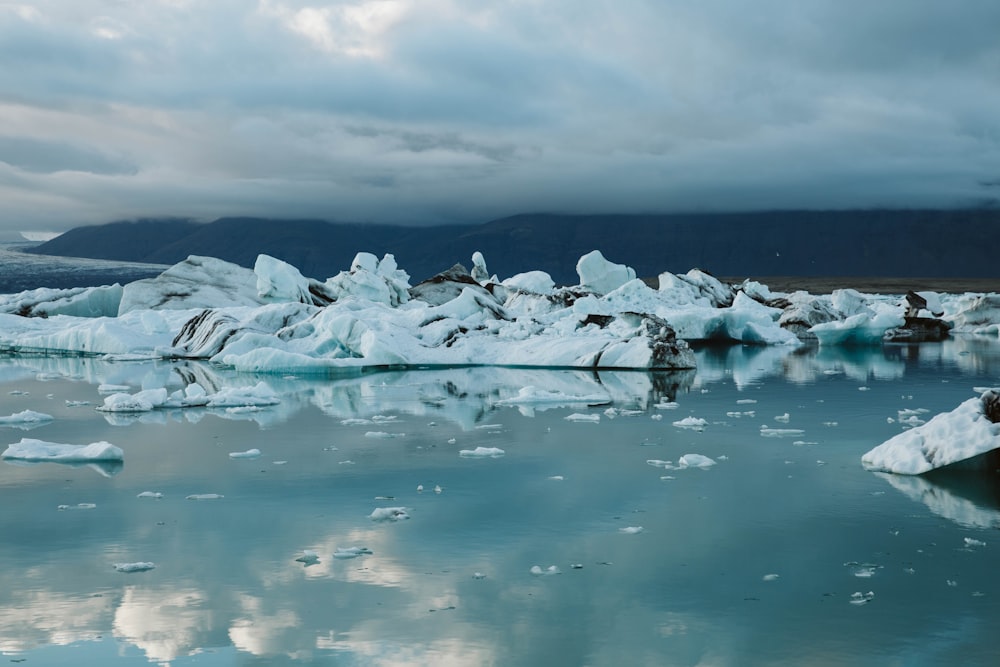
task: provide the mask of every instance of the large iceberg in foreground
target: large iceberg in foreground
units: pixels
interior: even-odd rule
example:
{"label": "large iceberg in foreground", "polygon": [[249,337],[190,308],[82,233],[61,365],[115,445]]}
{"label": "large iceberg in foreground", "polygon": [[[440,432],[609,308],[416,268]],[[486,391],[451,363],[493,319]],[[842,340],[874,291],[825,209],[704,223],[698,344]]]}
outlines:
{"label": "large iceberg in foreground", "polygon": [[28,462],[88,463],[93,462],[123,461],[123,452],[119,447],[103,441],[82,445],[52,443],[35,439],[23,438],[20,442],[9,445],[0,458]]}
{"label": "large iceberg in foreground", "polygon": [[969,399],[950,412],[939,414],[926,423],[897,435],[862,456],[862,463],[869,470],[911,475],[916,475],[947,466],[971,461],[1000,448],[1000,424],[989,419],[990,407],[1000,401],[1000,394],[988,390],[981,397]]}

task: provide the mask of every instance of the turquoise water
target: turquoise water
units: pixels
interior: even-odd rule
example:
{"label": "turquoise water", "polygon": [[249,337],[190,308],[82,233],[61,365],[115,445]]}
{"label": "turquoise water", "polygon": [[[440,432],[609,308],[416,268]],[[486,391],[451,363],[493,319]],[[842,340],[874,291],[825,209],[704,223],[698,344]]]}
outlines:
{"label": "turquoise water", "polygon": [[[961,339],[923,346],[797,351],[739,346],[698,350],[699,371],[677,374],[455,369],[386,373],[339,379],[263,378],[281,395],[281,405],[260,412],[174,411],[128,416],[98,413],[100,383],[177,387],[195,378],[207,387],[259,381],[199,365],[119,364],[68,358],[0,359],[0,417],[29,409],[53,415],[53,422],[28,431],[3,426],[1,447],[25,437],[75,445],[106,440],[126,451],[121,468],[0,463],[0,644],[5,659],[36,665],[174,664],[491,665],[992,665],[1000,651],[1000,584],[996,577],[1000,499],[995,480],[972,476],[897,480],[863,471],[860,456],[902,429],[898,410],[924,409],[923,418],[952,409],[979,387],[1000,384],[1000,344],[994,339]],[[612,405],[520,408],[497,403],[530,385],[578,395],[608,392]],[[405,506],[410,520],[382,523],[368,518],[375,508]],[[662,467],[688,453],[716,460],[709,469]],[[502,458],[467,458],[459,453],[479,447],[501,448]],[[373,552],[353,559],[333,558],[336,549],[361,545]],[[114,563],[154,562],[145,572],[117,572]],[[685,416],[704,419],[702,431],[673,426]],[[308,548],[320,561],[308,566],[295,560]],[[229,453],[261,449],[259,458],[232,459]],[[220,494],[213,500],[188,500],[192,494]],[[144,490],[162,494],[161,499],[137,498]],[[784,430],[765,438],[760,427]],[[575,413],[598,421],[567,421]]]}

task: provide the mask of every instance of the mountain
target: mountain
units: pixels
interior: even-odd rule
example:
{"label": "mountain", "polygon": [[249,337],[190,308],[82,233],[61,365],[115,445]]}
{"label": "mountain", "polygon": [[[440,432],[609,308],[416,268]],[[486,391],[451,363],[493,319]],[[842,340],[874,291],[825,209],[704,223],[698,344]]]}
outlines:
{"label": "mountain", "polygon": [[681,272],[697,267],[725,277],[826,276],[989,278],[1000,276],[996,250],[1000,236],[1000,210],[994,209],[937,210],[787,211],[717,214],[607,215],[522,214],[482,224],[424,227],[249,218],[222,218],[208,224],[175,219],[120,222],[77,228],[32,249],[31,253],[174,264],[192,254],[214,256],[249,267],[262,252],[294,264],[307,276],[325,279],[348,267],[357,251],[394,254],[399,264],[417,282],[459,262],[469,266],[472,252],[482,251],[490,271],[503,278],[524,271],[538,269],[549,272],[557,283],[576,283],[575,264],[581,255],[598,248],[608,259],[634,267],[640,276],[655,276],[664,271]]}

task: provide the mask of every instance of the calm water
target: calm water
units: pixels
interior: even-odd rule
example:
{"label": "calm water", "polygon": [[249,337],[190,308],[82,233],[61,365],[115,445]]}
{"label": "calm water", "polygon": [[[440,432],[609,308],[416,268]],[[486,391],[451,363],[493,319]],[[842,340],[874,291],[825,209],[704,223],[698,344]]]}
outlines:
{"label": "calm water", "polygon": [[[980,478],[892,479],[863,471],[859,456],[901,430],[898,410],[925,409],[924,419],[955,407],[979,386],[1000,385],[1000,345],[996,340],[964,339],[916,347],[804,351],[735,347],[700,350],[698,372],[666,375],[489,369],[427,370],[339,379],[265,378],[283,398],[280,406],[256,413],[192,410],[123,417],[98,413],[99,383],[178,387],[194,378],[209,387],[258,381],[191,364],[110,364],[91,359],[0,359],[0,416],[32,408],[56,419],[28,432],[5,426],[1,446],[27,437],[77,445],[106,439],[125,450],[124,467],[0,464],[0,646],[4,659],[35,665],[282,665],[994,665],[1000,652],[1000,578],[996,577],[1000,516],[997,486]],[[576,395],[608,391],[618,415],[582,405],[533,410],[497,404],[529,385]],[[719,461],[711,469],[673,469],[648,464],[700,453]],[[411,520],[381,524],[368,518],[375,507],[407,507]],[[505,449],[501,458],[463,458],[458,451],[479,446]],[[122,574],[113,563],[154,561],[152,571]],[[335,548],[364,545],[373,554],[334,560]],[[702,431],[678,428],[671,423],[692,415],[708,422]],[[320,562],[308,567],[295,560],[304,548],[316,551]],[[761,426],[802,431],[764,438]],[[229,457],[253,447],[263,452],[256,460]],[[573,413],[599,416],[599,423],[567,421]],[[875,593],[867,604],[852,604],[853,593]],[[190,494],[222,494],[216,500],[186,500]],[[162,499],[136,498],[144,490],[163,493]],[[536,577],[533,566],[562,572]],[[654,407],[673,398],[676,409]]]}

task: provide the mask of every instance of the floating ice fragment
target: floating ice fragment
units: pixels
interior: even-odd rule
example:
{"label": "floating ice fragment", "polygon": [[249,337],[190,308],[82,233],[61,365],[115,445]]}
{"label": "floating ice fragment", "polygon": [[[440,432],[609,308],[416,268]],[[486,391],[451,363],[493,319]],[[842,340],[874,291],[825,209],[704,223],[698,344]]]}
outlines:
{"label": "floating ice fragment", "polygon": [[760,428],[760,435],[764,437],[776,437],[799,436],[804,434],[804,430],[800,429],[794,429],[772,428],[766,425],[762,425]]}
{"label": "floating ice fragment", "polygon": [[66,399],[65,403],[67,407],[79,407],[88,406],[92,403],[90,401],[82,400],[72,400]]}
{"label": "floating ice fragment", "polygon": [[662,402],[658,403],[653,406],[656,409],[664,410],[673,409],[677,409],[680,405],[676,402],[671,402]]}
{"label": "floating ice fragment", "polygon": [[261,452],[258,448],[254,448],[241,452],[230,452],[229,457],[233,459],[252,459],[257,458],[261,456]]}
{"label": "floating ice fragment", "polygon": [[333,554],[333,558],[343,560],[356,558],[362,555],[370,555],[374,554],[371,550],[365,547],[338,547]]}
{"label": "floating ice fragment", "polygon": [[186,496],[186,499],[191,500],[195,500],[199,501],[204,500],[213,500],[220,499],[224,498],[224,495],[215,493],[205,493],[203,494],[193,494]]}
{"label": "floating ice fragment", "polygon": [[342,425],[348,426],[353,425],[365,425],[373,423],[370,419],[356,418],[348,418],[340,421],[341,426]]}
{"label": "floating ice fragment", "polygon": [[957,587],[959,583],[955,580],[946,580],[946,582],[947,586],[952,587]]}
{"label": "floating ice fragment", "polygon": [[552,565],[547,568],[543,570],[541,566],[535,565],[530,568],[530,573],[535,576],[549,576],[554,575],[561,574],[561,570],[555,565]]}
{"label": "floating ice fragment", "polygon": [[875,595],[872,591],[865,593],[859,591],[854,593],[853,593],[849,602],[854,605],[863,605],[874,599]]}
{"label": "floating ice fragment", "polygon": [[661,421],[663,417],[662,415],[658,414],[652,414],[650,418],[655,421]]}
{"label": "floating ice fragment", "polygon": [[307,566],[319,563],[319,559],[318,555],[315,551],[306,549],[295,559],[296,562],[300,562]]}
{"label": "floating ice fragment", "polygon": [[716,465],[716,461],[706,456],[699,454],[685,454],[678,459],[678,467],[683,468],[693,467],[696,468],[707,468]]}
{"label": "floating ice fragment", "polygon": [[434,493],[436,494],[440,494],[443,492],[443,488],[439,485],[435,485],[434,489]]}
{"label": "floating ice fragment", "polygon": [[680,428],[683,428],[701,431],[708,425],[706,419],[690,416],[680,420],[672,422],[673,426]]}
{"label": "floating ice fragment", "polygon": [[562,481],[564,480],[564,476],[560,475],[552,475],[547,478],[547,479],[555,481]]}
{"label": "floating ice fragment", "polygon": [[382,508],[376,508],[370,515],[371,521],[384,522],[393,522],[411,519],[405,507],[386,507]]}
{"label": "floating ice fragment", "polygon": [[472,450],[460,450],[459,454],[461,457],[472,458],[497,458],[505,455],[505,450],[495,447],[487,447],[479,446]]}
{"label": "floating ice fragment", "polygon": [[8,416],[0,417],[0,425],[11,425],[36,424],[51,421],[54,419],[51,415],[30,410],[25,410],[21,412],[12,414]]}
{"label": "floating ice fragment", "polygon": [[422,484],[418,484],[418,485],[416,488],[417,493],[423,493],[424,489],[424,487]]}
{"label": "floating ice fragment", "polygon": [[859,386],[858,389],[858,391],[868,391],[871,389],[867,386]]}
{"label": "floating ice fragment", "polygon": [[484,424],[475,426],[475,429],[480,430],[495,430],[502,429],[504,425],[496,423],[498,424]]}
{"label": "floating ice fragment", "polygon": [[137,498],[161,499],[163,496],[162,492],[145,491],[137,494]]}
{"label": "floating ice fragment", "polygon": [[20,442],[9,445],[0,458],[33,462],[82,463],[104,461],[123,461],[123,451],[119,448],[104,441],[83,445],[59,444],[33,439],[23,438]]}
{"label": "floating ice fragment", "polygon": [[571,565],[571,569],[583,569],[583,567],[584,567],[582,563],[574,563],[572,564]]}
{"label": "floating ice fragment", "polygon": [[780,576],[780,575],[775,573],[771,573],[763,576],[762,579],[763,581],[768,582],[777,580]]}
{"label": "floating ice fragment", "polygon": [[70,510],[87,510],[94,509],[98,506],[94,503],[79,503],[75,505],[68,505],[64,504],[57,507],[57,509],[61,511]]}
{"label": "floating ice fragment", "polygon": [[977,539],[966,537],[964,540],[965,545],[969,547],[977,547],[986,546],[986,543]]}
{"label": "floating ice fragment", "polygon": [[638,534],[644,531],[644,528],[641,526],[629,526],[618,529],[620,533],[627,534]]}
{"label": "floating ice fragment", "polygon": [[396,438],[405,437],[406,433],[392,433],[380,431],[369,431],[364,434],[364,437],[368,438],[377,439],[391,439]]}
{"label": "floating ice fragment", "polygon": [[456,444],[457,440],[456,438],[451,438],[447,440],[447,444]]}
{"label": "floating ice fragment", "polygon": [[775,421],[783,423],[788,423],[790,420],[790,416],[788,412],[774,417]]}
{"label": "floating ice fragment", "polygon": [[487,575],[485,573],[479,572],[478,571],[473,573],[473,578],[477,580],[485,579]]}
{"label": "floating ice fragment", "polygon": [[120,572],[129,573],[143,572],[151,570],[156,567],[154,563],[150,562],[134,562],[132,563],[116,563],[113,565],[114,569]]}
{"label": "floating ice fragment", "polygon": [[757,399],[738,399],[736,402],[738,405],[753,404],[757,403]]}
{"label": "floating ice fragment", "polygon": [[600,414],[588,414],[574,413],[564,417],[565,421],[588,423],[600,423]]}
{"label": "floating ice fragment", "polygon": [[131,389],[128,385],[114,384],[99,384],[97,391],[102,394],[107,393],[112,393],[127,392]]}

